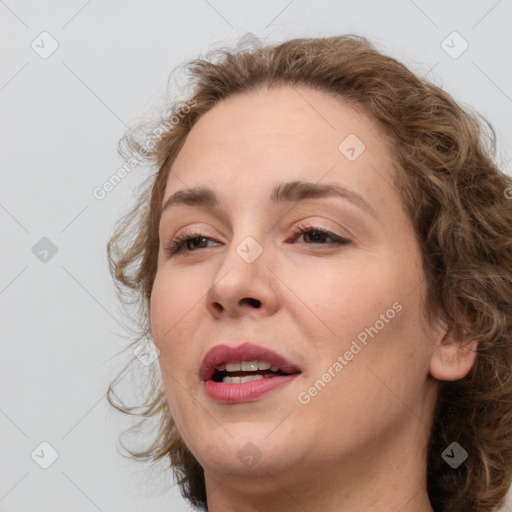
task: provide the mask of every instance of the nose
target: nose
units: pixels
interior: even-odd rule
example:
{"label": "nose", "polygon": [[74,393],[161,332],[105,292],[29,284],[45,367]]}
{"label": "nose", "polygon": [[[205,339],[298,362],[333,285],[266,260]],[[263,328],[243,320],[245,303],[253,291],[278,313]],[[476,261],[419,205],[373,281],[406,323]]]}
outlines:
{"label": "nose", "polygon": [[228,251],[213,276],[212,282],[206,296],[207,306],[208,311],[216,318],[228,317],[237,318],[244,316],[261,317],[272,315],[277,309],[279,304],[275,274],[267,265],[269,259],[265,250],[253,261],[249,262],[236,251],[236,246],[232,246]]}

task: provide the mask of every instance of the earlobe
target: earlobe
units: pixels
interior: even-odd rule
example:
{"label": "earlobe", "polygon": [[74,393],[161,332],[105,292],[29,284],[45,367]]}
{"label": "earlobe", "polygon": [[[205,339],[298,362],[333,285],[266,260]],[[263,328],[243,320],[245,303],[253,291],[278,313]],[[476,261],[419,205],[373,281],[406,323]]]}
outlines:
{"label": "earlobe", "polygon": [[429,369],[431,374],[435,379],[447,381],[455,381],[463,378],[468,374],[475,362],[477,353],[478,341],[472,341],[468,338],[459,340],[455,340],[451,329],[448,329],[444,337],[435,347],[431,359]]}

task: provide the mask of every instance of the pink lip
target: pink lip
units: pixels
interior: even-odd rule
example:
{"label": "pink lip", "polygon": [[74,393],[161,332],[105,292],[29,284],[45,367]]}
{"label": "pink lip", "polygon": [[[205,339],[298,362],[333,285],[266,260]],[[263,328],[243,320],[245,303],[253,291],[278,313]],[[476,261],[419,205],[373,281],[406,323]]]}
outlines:
{"label": "pink lip", "polygon": [[[264,394],[294,379],[300,374],[301,370],[283,357],[269,349],[248,343],[244,343],[236,348],[225,345],[218,345],[212,348],[205,356],[200,366],[199,375],[204,387],[205,393],[213,400],[224,403],[238,403],[254,401]],[[263,360],[279,368],[283,372],[291,375],[281,375],[265,379],[236,384],[217,382],[212,380],[216,366],[229,362],[251,361],[249,360]]]}
{"label": "pink lip", "polygon": [[271,350],[249,343],[244,343],[237,347],[232,347],[225,345],[218,345],[209,350],[202,361],[199,372],[199,376],[202,381],[207,381],[211,379],[215,371],[215,367],[224,363],[257,360],[263,360],[279,368],[283,373],[296,373],[301,371],[297,366],[288,361],[283,357]]}

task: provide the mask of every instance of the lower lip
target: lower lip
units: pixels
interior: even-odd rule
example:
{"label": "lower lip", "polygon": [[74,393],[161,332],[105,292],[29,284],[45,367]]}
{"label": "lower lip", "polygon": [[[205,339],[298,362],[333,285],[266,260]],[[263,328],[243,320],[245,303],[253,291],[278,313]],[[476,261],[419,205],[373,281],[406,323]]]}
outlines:
{"label": "lower lip", "polygon": [[291,375],[274,377],[261,379],[238,384],[232,384],[217,382],[210,380],[204,382],[204,389],[207,395],[212,399],[218,402],[225,403],[239,403],[255,401],[263,395],[291,381],[299,375],[299,373]]}

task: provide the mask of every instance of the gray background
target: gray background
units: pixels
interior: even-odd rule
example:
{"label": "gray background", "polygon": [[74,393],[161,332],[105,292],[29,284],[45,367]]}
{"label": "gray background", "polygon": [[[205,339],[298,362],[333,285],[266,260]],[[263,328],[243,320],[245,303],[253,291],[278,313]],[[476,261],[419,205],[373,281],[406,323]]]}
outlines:
{"label": "gray background", "polygon": [[[378,45],[486,116],[496,128],[503,168],[510,174],[512,97],[512,30],[512,0],[461,1],[313,1],[298,0],[239,2],[225,0],[159,1],[70,0],[66,1],[0,0],[0,33],[2,52],[0,71],[1,186],[0,191],[1,267],[0,278],[0,510],[5,512],[110,511],[187,511],[177,488],[166,489],[172,482],[169,472],[132,463],[116,454],[117,435],[134,421],[112,409],[105,400],[106,387],[125,359],[114,355],[127,345],[125,327],[107,268],[105,246],[116,219],[130,204],[137,185],[148,175],[148,168],[137,167],[101,201],[92,196],[93,189],[103,184],[124,162],[116,153],[116,143],[128,126],[152,110],[165,90],[170,71],[179,64],[223,45],[233,46],[249,31],[268,43],[294,37],[357,33],[373,39]],[[122,382],[123,395],[131,404],[137,399],[135,376],[146,368],[136,360],[138,367]],[[41,253],[42,261],[31,250],[45,236],[57,247],[56,255]],[[40,442],[48,442],[59,456],[47,470],[35,463],[51,462],[51,449]],[[42,251],[49,242],[43,240],[34,252]],[[57,51],[44,55],[58,42]],[[466,40],[469,47],[460,56]]]}

